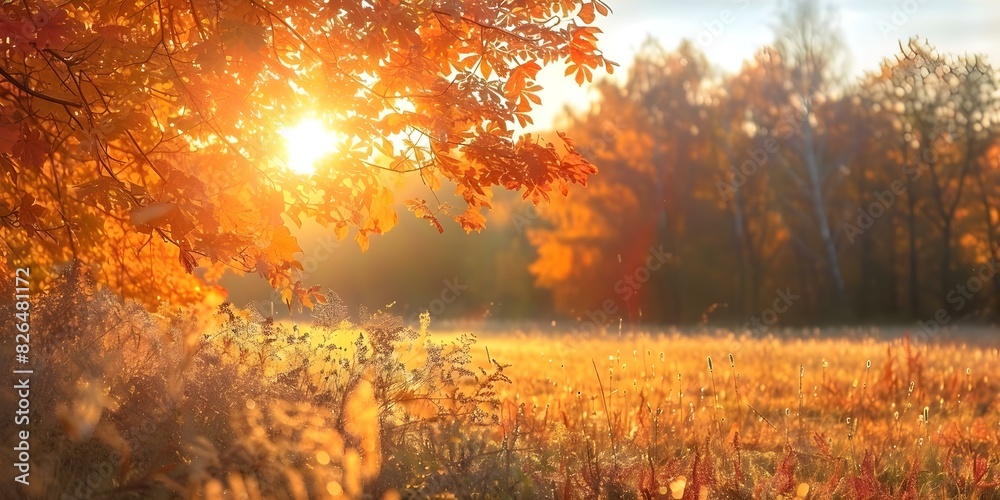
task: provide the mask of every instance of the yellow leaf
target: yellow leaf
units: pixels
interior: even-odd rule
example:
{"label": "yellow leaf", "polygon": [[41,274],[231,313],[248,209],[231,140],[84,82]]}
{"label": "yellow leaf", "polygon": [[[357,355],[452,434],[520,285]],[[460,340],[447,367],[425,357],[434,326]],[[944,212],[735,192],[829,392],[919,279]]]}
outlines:
{"label": "yellow leaf", "polygon": [[263,251],[263,255],[272,263],[285,262],[290,262],[294,261],[294,254],[299,253],[302,251],[295,237],[291,235],[287,227],[282,226],[275,229],[269,244]]}
{"label": "yellow leaf", "polygon": [[358,244],[362,252],[366,252],[368,250],[370,242],[368,237],[364,230],[360,230],[356,235],[355,240]]}

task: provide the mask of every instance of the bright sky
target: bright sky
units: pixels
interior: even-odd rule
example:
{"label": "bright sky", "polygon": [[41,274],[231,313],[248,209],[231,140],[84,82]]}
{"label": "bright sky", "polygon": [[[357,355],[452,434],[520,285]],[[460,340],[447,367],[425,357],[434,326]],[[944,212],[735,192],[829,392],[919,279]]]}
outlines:
{"label": "bright sky", "polygon": [[[776,21],[782,0],[605,0],[615,13],[597,23],[605,33],[601,44],[608,57],[626,69],[637,49],[648,36],[658,39],[665,48],[672,51],[683,38],[694,40],[712,63],[729,72],[737,71],[744,60],[751,58],[757,49],[772,42],[774,38],[772,27]],[[905,40],[915,35],[928,39],[945,53],[983,53],[995,65],[1000,65],[1000,0],[834,0],[830,3],[839,11],[842,28],[850,51],[852,75],[860,75],[864,71],[876,69],[881,59],[899,52],[898,39]],[[569,80],[561,81],[562,69],[553,67],[544,69],[539,81],[545,88],[542,107],[535,115],[536,129],[548,129],[566,104],[584,107],[589,93]],[[707,25],[724,25],[720,35],[710,35]],[[619,77],[625,71],[615,71]],[[724,16],[730,23],[722,23]],[[728,8],[730,16],[723,14]]]}

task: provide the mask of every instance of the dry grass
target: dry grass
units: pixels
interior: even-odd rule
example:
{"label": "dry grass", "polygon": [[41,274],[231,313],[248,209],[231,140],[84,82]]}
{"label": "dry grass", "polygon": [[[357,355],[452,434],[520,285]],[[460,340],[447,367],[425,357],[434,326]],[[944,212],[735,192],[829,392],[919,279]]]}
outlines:
{"label": "dry grass", "polygon": [[483,338],[491,353],[511,364],[512,385],[499,395],[510,413],[518,412],[518,422],[505,421],[506,427],[520,426],[527,474],[536,484],[546,484],[545,496],[648,498],[769,498],[809,494],[808,498],[999,498],[1000,460],[1000,357],[997,349],[954,345],[914,346],[905,338],[893,341],[826,339],[792,340],[737,338],[725,331],[695,334],[638,334],[624,337],[598,338],[525,334]]}
{"label": "dry grass", "polygon": [[[79,277],[68,276],[61,288],[41,297],[33,307],[33,358],[37,363],[32,395],[33,485],[29,491],[0,491],[5,499],[27,494],[39,498],[660,498],[997,498],[1000,454],[1000,358],[997,348],[956,345],[915,346],[902,340],[733,338],[728,332],[645,334],[600,338],[512,331],[477,341],[471,336],[410,329],[388,313],[349,312],[337,301],[321,310],[310,327],[280,324],[228,305],[215,309],[165,309],[153,314],[95,291]],[[0,391],[2,407],[11,408],[12,391]],[[11,427],[4,426],[0,438],[12,442]]]}

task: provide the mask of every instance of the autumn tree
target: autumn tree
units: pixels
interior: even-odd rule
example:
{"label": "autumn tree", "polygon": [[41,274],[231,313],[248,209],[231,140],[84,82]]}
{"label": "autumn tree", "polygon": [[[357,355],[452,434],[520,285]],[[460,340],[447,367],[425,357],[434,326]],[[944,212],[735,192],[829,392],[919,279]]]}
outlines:
{"label": "autumn tree", "polygon": [[[994,133],[991,146],[979,161],[975,170],[978,192],[978,198],[981,203],[981,210],[984,232],[984,236],[978,243],[977,248],[981,261],[990,262],[1000,262],[1000,134]],[[1000,280],[994,278],[993,285],[996,300],[1000,300]],[[1000,115],[994,118],[1000,119]]]}
{"label": "autumn tree", "polygon": [[627,80],[621,88],[609,81],[599,85],[600,99],[590,111],[574,118],[570,130],[590,160],[602,167],[593,184],[542,210],[547,227],[534,228],[528,235],[540,254],[532,268],[539,285],[553,291],[556,308],[584,319],[593,310],[615,310],[612,316],[645,321],[693,321],[714,303],[689,302],[691,287],[707,286],[734,275],[730,268],[705,261],[703,249],[728,243],[727,234],[707,230],[725,222],[719,209],[714,179],[703,174],[716,158],[708,142],[713,130],[708,110],[715,96],[707,90],[711,74],[705,56],[686,40],[673,52],[652,41],[645,44],[633,62]]}
{"label": "autumn tree", "polygon": [[[596,46],[595,19],[610,12],[601,0],[564,0],[496,2],[477,0],[336,2],[247,0],[156,0],[149,2],[5,2],[0,9],[0,228],[5,265],[35,264],[36,274],[50,277],[58,264],[74,261],[89,265],[102,282],[122,293],[151,302],[158,298],[191,299],[205,292],[190,272],[204,266],[209,281],[227,267],[264,276],[291,299],[307,305],[314,296],[296,280],[298,244],[288,228],[308,217],[366,248],[372,235],[385,233],[397,223],[395,199],[386,179],[404,172],[419,176],[432,191],[452,184],[463,203],[454,207],[417,199],[406,201],[409,209],[443,231],[441,217],[451,217],[467,231],[481,230],[494,188],[517,191],[536,204],[587,180],[596,170],[567,142],[556,145],[515,129],[531,122],[531,110],[539,104],[537,74],[543,66],[561,62],[580,84],[612,66]],[[310,176],[284,168],[280,130],[310,116],[337,132],[337,143]]]}
{"label": "autumn tree", "polygon": [[573,120],[569,133],[580,140],[588,159],[603,166],[601,173],[585,190],[574,189],[567,198],[558,200],[539,211],[540,220],[526,228],[527,237],[537,250],[537,258],[531,267],[537,285],[551,291],[556,309],[563,313],[584,315],[587,310],[600,309],[604,299],[615,296],[614,284],[621,276],[621,270],[632,263],[629,248],[641,249],[643,244],[651,241],[651,231],[644,205],[651,200],[650,179],[654,168],[650,151],[654,144],[649,134],[634,125],[643,122],[643,108],[610,82],[602,82],[596,86],[601,96],[600,106]]}
{"label": "autumn tree", "polygon": [[946,107],[941,115],[943,138],[948,144],[940,148],[938,159],[928,166],[931,192],[941,233],[940,285],[943,295],[954,285],[952,271],[955,225],[960,219],[964,199],[979,168],[979,163],[990,146],[994,133],[991,126],[996,122],[1000,84],[991,66],[981,56],[960,56],[950,61],[942,70],[946,74],[938,91],[947,97]]}
{"label": "autumn tree", "polygon": [[[801,225],[817,233],[821,249],[818,253],[824,261],[832,282],[838,302],[845,300],[845,283],[839,260],[838,250],[827,205],[829,194],[828,185],[836,176],[840,166],[850,154],[850,150],[831,148],[830,128],[824,119],[837,103],[838,77],[842,76],[845,53],[845,47],[835,12],[823,7],[820,3],[808,0],[794,0],[780,17],[775,48],[781,57],[777,59],[778,65],[772,67],[772,74],[789,83],[774,97],[778,115],[798,123],[797,131],[777,156],[784,161],[784,169],[798,189],[806,211],[793,209],[793,214],[810,213],[811,219]],[[799,229],[796,234],[802,239],[803,230]]]}
{"label": "autumn tree", "polygon": [[[926,248],[938,256],[938,302],[945,300],[944,296],[952,285],[957,233],[973,232],[972,228],[961,227],[973,212],[971,202],[963,198],[985,193],[986,153],[996,135],[995,127],[998,105],[996,96],[998,83],[996,75],[989,64],[979,56],[953,57],[940,53],[926,41],[912,39],[900,46],[901,52],[882,69],[879,80],[885,104],[895,118],[898,137],[893,148],[911,189],[906,190],[911,280],[911,308],[915,309],[920,264],[918,237],[921,220],[929,223],[928,231],[940,235],[934,248]],[[980,193],[972,193],[973,183],[978,185]],[[989,213],[988,205],[981,209]]]}
{"label": "autumn tree", "polygon": [[[780,37],[777,47],[763,47],[734,74],[713,75],[707,60],[685,43],[670,53],[651,42],[637,55],[626,82],[598,84],[599,98],[588,112],[572,117],[570,128],[580,151],[603,170],[589,187],[547,207],[528,234],[539,255],[532,269],[539,285],[552,291],[557,309],[587,323],[723,321],[736,328],[773,307],[777,290],[797,297],[793,306],[772,311],[772,322],[922,319],[933,316],[942,303],[952,308],[959,269],[979,269],[1000,254],[1000,127],[995,74],[982,57],[939,55],[927,41],[902,42],[900,52],[856,81],[839,80],[832,35],[820,21],[822,12],[805,10],[806,25],[788,20],[800,37]],[[963,300],[976,305],[952,311],[956,317],[981,317],[1000,296],[1000,284]],[[660,244],[669,255],[668,263],[652,272],[644,272],[644,250]],[[937,278],[944,288],[925,285],[925,276]]]}
{"label": "autumn tree", "polygon": [[769,74],[773,60],[779,56],[774,50],[764,49],[757,52],[752,60],[746,62],[737,74],[726,77],[720,89],[714,89],[715,99],[708,111],[712,119],[711,140],[718,202],[729,212],[734,243],[738,251],[737,293],[731,309],[748,316],[760,309],[760,295],[766,281],[767,270],[778,262],[787,262],[788,253],[781,250],[788,242],[788,233],[776,208],[777,202],[772,185],[774,155],[799,126],[793,114],[772,121],[774,87],[781,84]]}

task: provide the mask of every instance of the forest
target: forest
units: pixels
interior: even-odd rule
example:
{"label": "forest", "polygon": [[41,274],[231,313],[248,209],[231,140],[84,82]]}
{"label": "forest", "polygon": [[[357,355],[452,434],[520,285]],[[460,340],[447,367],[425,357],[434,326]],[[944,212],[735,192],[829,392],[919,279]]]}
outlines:
{"label": "forest", "polygon": [[[426,305],[420,298],[449,278],[473,284],[470,296],[449,308],[445,317],[519,319],[541,316],[576,320],[613,299],[616,313],[599,327],[618,322],[741,325],[772,303],[778,290],[801,297],[778,318],[785,325],[913,322],[933,318],[942,307],[953,320],[975,323],[993,321],[1000,294],[1000,280],[994,280],[1000,236],[1000,138],[997,75],[984,56],[940,54],[931,42],[916,38],[899,42],[899,52],[886,55],[883,65],[856,79],[836,78],[837,32],[829,31],[806,47],[764,47],[734,75],[718,72],[691,41],[669,51],[650,38],[640,49],[623,83],[602,80],[593,86],[598,96],[592,108],[568,115],[566,132],[582,156],[601,168],[591,181],[542,206],[524,206],[517,197],[498,195],[495,210],[486,217],[494,227],[478,238],[444,234],[415,225],[398,229],[428,249],[419,270],[405,264],[403,250],[378,249],[371,265],[348,249],[332,252],[339,257],[311,274],[345,289],[359,291],[370,303],[401,301],[401,307]],[[402,275],[410,283],[386,293],[363,285],[361,274],[381,282]],[[662,266],[635,282],[651,250],[662,256]],[[458,267],[452,255],[459,244],[486,258],[464,259]],[[482,308],[491,301],[506,307]],[[242,300],[265,295],[244,293]]]}

